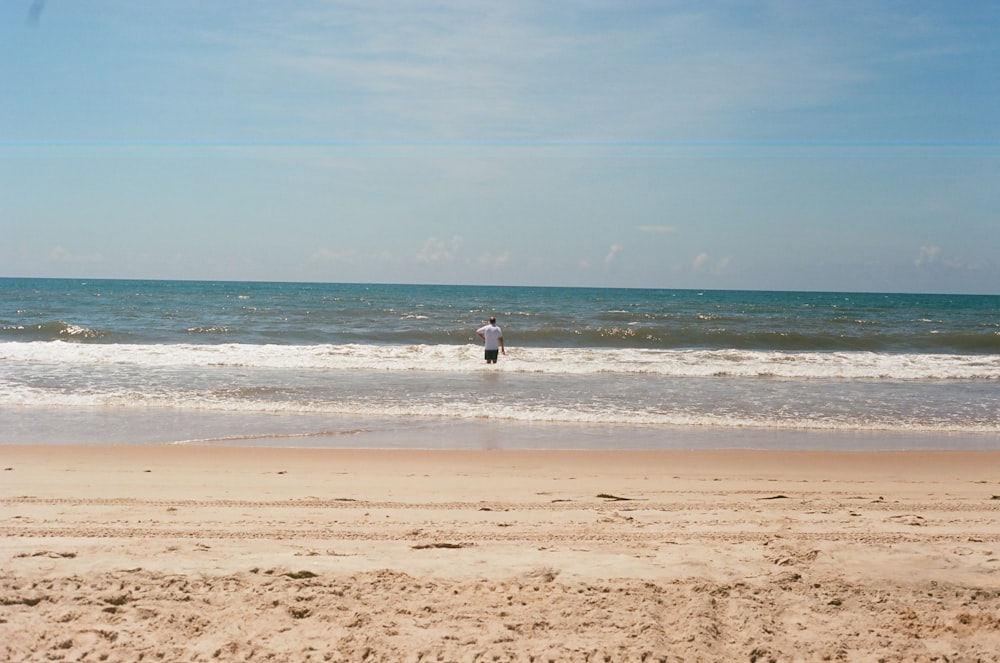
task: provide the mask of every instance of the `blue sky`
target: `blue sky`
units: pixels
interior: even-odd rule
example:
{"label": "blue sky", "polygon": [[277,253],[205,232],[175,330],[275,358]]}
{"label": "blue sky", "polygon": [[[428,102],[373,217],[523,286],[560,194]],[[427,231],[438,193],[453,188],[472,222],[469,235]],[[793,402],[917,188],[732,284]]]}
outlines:
{"label": "blue sky", "polygon": [[1000,293],[1000,3],[991,1],[817,1],[469,0],[320,1],[4,0],[0,8],[0,276],[209,279]]}

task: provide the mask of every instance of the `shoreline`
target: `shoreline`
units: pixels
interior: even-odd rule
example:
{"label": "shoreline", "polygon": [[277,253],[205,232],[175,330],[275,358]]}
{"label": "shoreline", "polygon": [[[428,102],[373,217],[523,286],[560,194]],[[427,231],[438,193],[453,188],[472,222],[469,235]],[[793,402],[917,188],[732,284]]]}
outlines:
{"label": "shoreline", "polygon": [[737,450],[785,451],[875,451],[1000,450],[1000,433],[989,431],[879,430],[659,425],[513,421],[501,419],[458,419],[447,417],[421,417],[197,411],[171,409],[0,407],[0,447],[19,445],[117,447],[168,445],[297,448],[307,449],[452,450],[664,451]]}
{"label": "shoreline", "polygon": [[996,660],[1000,640],[1000,451],[776,451],[722,450],[612,451],[283,449],[264,447],[0,445],[0,633],[0,657],[15,660],[135,659],[139,652],[169,660],[241,660],[254,656],[338,661],[431,659],[568,660],[738,660],[903,659]]}

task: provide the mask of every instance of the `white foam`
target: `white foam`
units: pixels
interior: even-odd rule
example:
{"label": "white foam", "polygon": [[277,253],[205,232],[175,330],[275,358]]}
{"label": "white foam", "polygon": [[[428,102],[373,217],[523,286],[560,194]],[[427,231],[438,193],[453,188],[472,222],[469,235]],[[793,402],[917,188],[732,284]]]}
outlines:
{"label": "white foam", "polygon": [[[891,354],[868,352],[791,352],[728,350],[663,350],[584,348],[511,348],[492,371],[561,375],[608,374],[638,374],[674,377],[763,377],[805,379],[930,380],[1000,380],[1000,355]],[[39,341],[0,343],[0,361],[69,365],[131,365],[139,367],[181,367],[208,366],[291,369],[448,372],[465,373],[484,370],[481,347],[474,345],[329,345],[171,344],[96,344]]]}

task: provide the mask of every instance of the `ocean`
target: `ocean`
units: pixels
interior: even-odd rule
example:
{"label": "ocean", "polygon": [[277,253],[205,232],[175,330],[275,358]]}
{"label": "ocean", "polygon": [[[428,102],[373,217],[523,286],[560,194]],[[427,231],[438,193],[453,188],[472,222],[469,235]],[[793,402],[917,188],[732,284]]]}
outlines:
{"label": "ocean", "polygon": [[[0,278],[0,444],[210,444],[382,448],[783,448],[788,449],[999,448],[1000,436],[1000,296],[525,287],[45,279]],[[503,330],[507,351],[496,365],[486,365],[475,331],[493,314]]]}

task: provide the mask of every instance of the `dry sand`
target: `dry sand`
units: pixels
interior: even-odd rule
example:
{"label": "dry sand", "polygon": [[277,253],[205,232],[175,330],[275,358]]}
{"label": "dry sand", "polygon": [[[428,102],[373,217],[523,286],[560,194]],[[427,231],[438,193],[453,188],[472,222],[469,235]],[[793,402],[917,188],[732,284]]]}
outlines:
{"label": "dry sand", "polygon": [[0,659],[12,661],[944,661],[1000,661],[1000,452],[923,453],[370,451],[180,447],[0,446]]}

